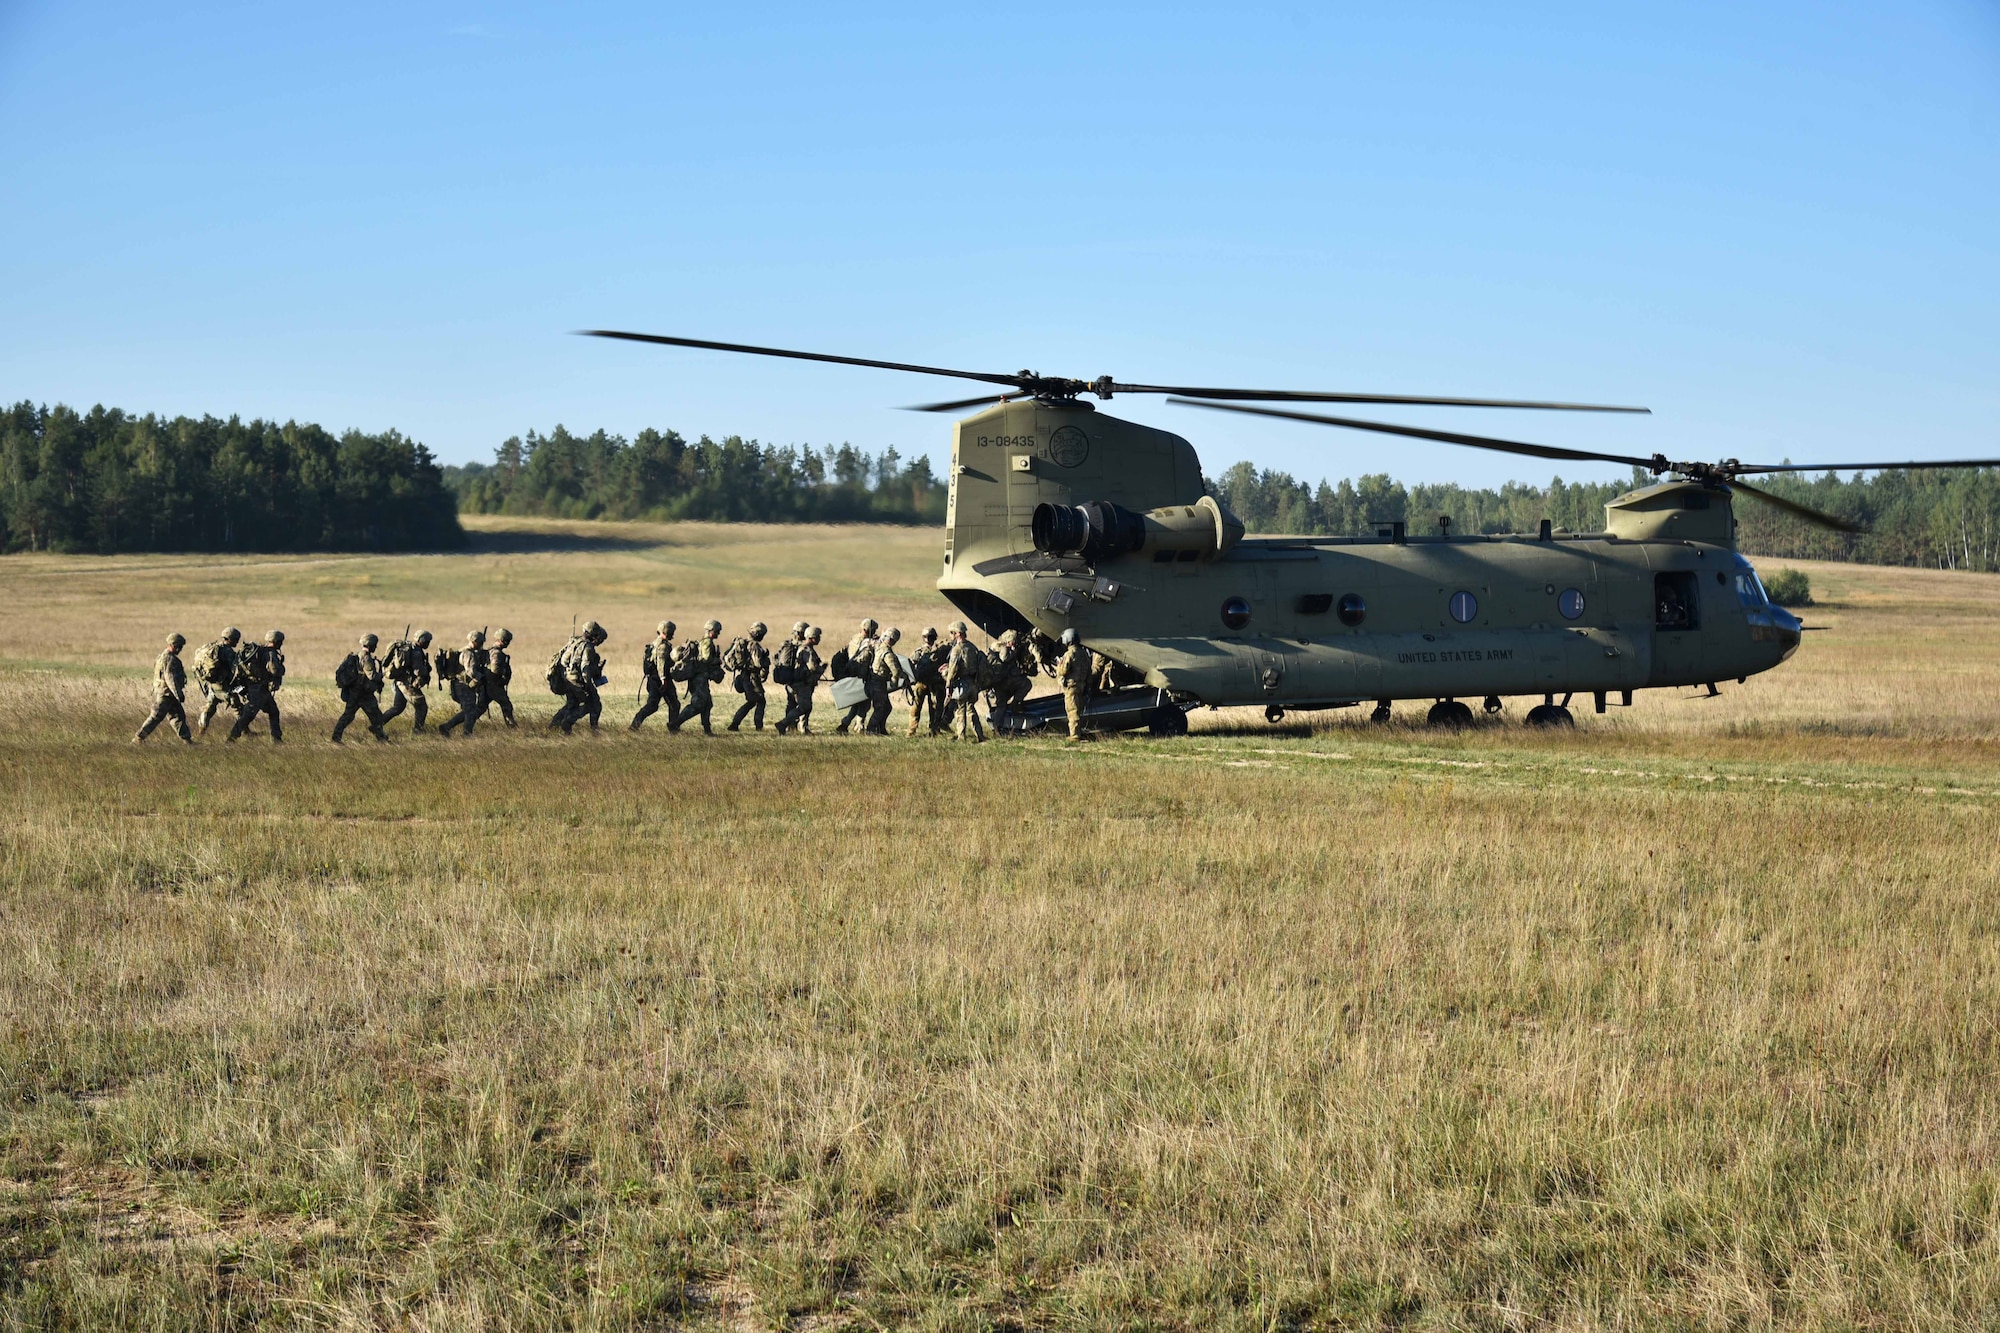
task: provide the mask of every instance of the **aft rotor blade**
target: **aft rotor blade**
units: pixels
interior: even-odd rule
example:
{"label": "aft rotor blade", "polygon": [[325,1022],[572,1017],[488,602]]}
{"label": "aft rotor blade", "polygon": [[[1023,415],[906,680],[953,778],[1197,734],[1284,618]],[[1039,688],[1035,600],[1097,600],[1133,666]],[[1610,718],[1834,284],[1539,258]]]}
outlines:
{"label": "aft rotor blade", "polygon": [[1003,394],[982,396],[952,401],[907,406],[903,410],[923,412],[945,412],[971,407],[1002,403],[1023,396],[1019,394]]}
{"label": "aft rotor blade", "polygon": [[1660,456],[1645,458],[1571,449],[1471,435],[1309,413],[1178,398],[1169,398],[1169,403],[1389,434],[1536,457],[1569,461],[1598,461],[1626,464],[1658,473],[1669,469],[1667,460]]}
{"label": "aft rotor blade", "polygon": [[1199,388],[1176,386],[1131,385],[1119,383],[1112,386],[1113,393],[1160,393],[1195,399],[1287,402],[1318,402],[1408,406],[1441,406],[1641,414],[1650,414],[1650,408],[1584,404],[1549,401],[1481,399],[1476,398],[1241,389]]}
{"label": "aft rotor blade", "polygon": [[1730,465],[1731,475],[1819,472],[1834,471],[1865,471],[1919,469],[1944,469],[2000,467],[2000,459],[1977,460],[1911,461],[1887,463],[1830,463],[1814,465]]}
{"label": "aft rotor blade", "polygon": [[1863,525],[1832,515],[1743,482],[1731,479],[1727,484],[1733,490],[1752,496],[1808,522],[1843,533],[1857,534],[1865,530]]}
{"label": "aft rotor blade", "polygon": [[1017,375],[974,372],[879,360],[633,332],[609,330],[578,330],[579,335],[646,343],[885,369],[973,380],[1018,387],[1021,377]]}

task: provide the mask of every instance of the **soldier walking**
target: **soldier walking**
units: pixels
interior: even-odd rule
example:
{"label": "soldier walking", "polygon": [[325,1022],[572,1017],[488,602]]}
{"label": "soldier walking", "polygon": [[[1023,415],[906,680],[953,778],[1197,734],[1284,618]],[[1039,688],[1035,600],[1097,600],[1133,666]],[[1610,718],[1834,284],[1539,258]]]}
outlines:
{"label": "soldier walking", "polygon": [[336,669],[334,679],[345,707],[332,732],[332,741],[338,745],[345,730],[359,713],[366,717],[369,731],[379,743],[387,741],[377,697],[385,685],[382,667],[374,652],[379,641],[376,635],[369,633],[360,638],[358,651],[351,651]]}
{"label": "soldier walking", "polygon": [[565,702],[548,724],[570,735],[576,722],[587,718],[593,731],[597,730],[602,710],[598,687],[605,683],[603,660],[597,649],[609,638],[607,632],[595,620],[586,622],[581,631],[568,642],[551,668],[550,683],[553,688],[558,685]]}
{"label": "soldier walking", "polygon": [[205,703],[198,722],[198,733],[205,735],[209,725],[237,685],[238,649],[241,637],[241,630],[233,626],[226,629],[218,639],[203,645],[196,655],[193,674],[205,698]]}
{"label": "soldier walking", "polygon": [[512,728],[517,725],[509,691],[512,676],[511,657],[506,650],[513,637],[509,629],[503,627],[494,634],[494,645],[487,650],[487,680],[484,688],[478,716],[473,721],[482,719],[490,706],[498,705],[506,727]]}
{"label": "soldier walking", "polygon": [[712,735],[711,717],[713,705],[711,686],[722,681],[724,674],[721,651],[717,642],[722,628],[718,620],[705,621],[701,637],[684,645],[676,675],[687,684],[686,702],[670,716],[668,730],[675,733],[690,719],[699,717],[704,733]]}
{"label": "soldier walking", "polygon": [[454,729],[462,724],[468,737],[472,735],[479,716],[485,709],[487,684],[490,674],[483,630],[475,629],[468,633],[465,647],[455,655],[455,661],[440,653],[438,661],[440,679],[446,681],[452,697],[458,706],[458,711],[438,728],[440,736],[449,736]]}
{"label": "soldier walking", "polygon": [[746,716],[753,717],[755,730],[763,730],[766,705],[765,682],[771,672],[772,656],[761,644],[768,630],[762,622],[752,624],[748,637],[740,636],[734,639],[724,655],[724,667],[731,673],[731,685],[744,699],[728,726],[728,731],[738,731]]}
{"label": "soldier walking", "polygon": [[861,624],[858,632],[850,641],[844,653],[845,675],[862,678],[868,697],[848,708],[836,730],[841,734],[847,734],[851,724],[860,723],[865,727],[867,718],[874,706],[877,687],[873,672],[878,641],[875,636],[879,625],[873,618],[866,618]]}
{"label": "soldier walking", "polygon": [[928,713],[930,735],[936,735],[945,730],[942,708],[944,691],[942,665],[948,653],[948,648],[939,646],[937,630],[933,627],[924,630],[920,646],[910,655],[912,674],[909,689],[912,712],[907,737],[917,736],[920,724]]}
{"label": "soldier walking", "polygon": [[892,626],[877,644],[873,674],[870,681],[872,709],[865,730],[870,734],[887,736],[886,726],[891,710],[891,700],[894,692],[911,686],[911,679],[894,647],[900,641],[900,630]]}
{"label": "soldier walking", "polygon": [[775,729],[781,735],[795,729],[801,734],[811,734],[809,725],[817,683],[825,667],[816,650],[822,636],[818,627],[809,627],[800,622],[797,639],[784,646],[790,651],[786,681],[787,711]]}
{"label": "soldier walking", "polygon": [[674,637],[676,626],[671,620],[662,620],[657,626],[655,639],[647,644],[642,655],[641,705],[631,721],[630,729],[635,731],[665,703],[670,724],[680,705],[673,679]]}
{"label": "soldier walking", "polygon": [[150,716],[133,737],[134,743],[143,742],[163,720],[171,720],[180,738],[187,743],[193,743],[185,710],[186,672],[179,655],[186,642],[183,635],[174,632],[168,640],[165,648],[156,660],[154,683],[154,705]]}
{"label": "soldier walking", "polygon": [[413,735],[425,731],[428,706],[425,690],[431,680],[432,670],[427,654],[433,636],[427,629],[417,634],[414,641],[400,639],[391,644],[385,657],[384,674],[394,689],[395,700],[380,716],[385,724],[408,709],[413,717]]}
{"label": "soldier walking", "polygon": [[982,675],[989,669],[985,654],[969,641],[969,628],[965,621],[957,621],[950,626],[951,644],[944,670],[944,679],[948,694],[954,705],[957,738],[962,741],[970,736],[977,743],[985,742],[984,728],[978,713],[978,698]]}
{"label": "soldier walking", "polygon": [[268,718],[271,738],[274,743],[282,743],[282,723],[275,696],[282,686],[286,668],[282,647],[286,637],[282,631],[274,629],[268,632],[262,646],[246,646],[238,655],[239,685],[235,695],[236,707],[235,721],[226,739],[231,743],[247,732],[253,720],[261,713]]}
{"label": "soldier walking", "polygon": [[1069,741],[1084,740],[1082,724],[1086,704],[1094,673],[1093,654],[1079,642],[1076,630],[1072,627],[1063,629],[1060,642],[1064,651],[1057,664],[1057,675],[1064,697],[1069,729]]}

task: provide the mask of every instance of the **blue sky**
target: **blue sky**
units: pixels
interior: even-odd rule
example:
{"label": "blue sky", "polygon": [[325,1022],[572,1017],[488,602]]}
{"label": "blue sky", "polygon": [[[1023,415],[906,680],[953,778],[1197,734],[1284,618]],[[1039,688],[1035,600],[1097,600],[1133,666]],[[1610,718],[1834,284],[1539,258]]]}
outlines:
{"label": "blue sky", "polygon": [[[895,408],[961,394],[956,382],[609,344],[566,336],[575,327],[625,327],[974,368],[1184,383],[1582,399],[1650,405],[1651,419],[1436,410],[1377,413],[1385,419],[1638,453],[1753,459],[2000,456],[2000,9],[1972,0],[1876,4],[987,7],[345,5],[335,8],[0,3],[0,391],[6,398],[403,428],[450,462],[487,458],[501,438],[533,428],[663,428],[944,454],[949,421]],[[1242,457],[1314,478],[1385,470],[1407,480],[1547,479],[1533,461],[1119,400],[1111,410],[1187,434],[1213,473]]]}

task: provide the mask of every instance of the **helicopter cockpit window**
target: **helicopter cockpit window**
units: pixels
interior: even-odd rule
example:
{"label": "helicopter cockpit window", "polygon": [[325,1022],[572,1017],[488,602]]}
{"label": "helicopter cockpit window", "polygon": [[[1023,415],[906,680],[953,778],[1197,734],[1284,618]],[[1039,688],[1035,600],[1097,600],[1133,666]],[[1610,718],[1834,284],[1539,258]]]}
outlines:
{"label": "helicopter cockpit window", "polygon": [[1697,578],[1693,572],[1669,572],[1656,574],[1655,585],[1656,627],[1661,630],[1682,631],[1698,628]]}
{"label": "helicopter cockpit window", "polygon": [[1736,593],[1743,606],[1754,609],[1763,607],[1768,601],[1760,582],[1752,571],[1745,570],[1737,573],[1734,580]]}

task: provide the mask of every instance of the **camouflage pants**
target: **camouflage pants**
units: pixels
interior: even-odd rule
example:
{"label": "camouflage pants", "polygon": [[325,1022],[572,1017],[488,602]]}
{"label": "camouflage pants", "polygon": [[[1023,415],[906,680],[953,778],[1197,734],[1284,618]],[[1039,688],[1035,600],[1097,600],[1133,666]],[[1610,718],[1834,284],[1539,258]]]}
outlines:
{"label": "camouflage pants", "polygon": [[565,734],[570,734],[576,722],[587,718],[593,731],[597,729],[602,710],[602,704],[596,685],[570,686],[566,693],[566,701],[550,721],[550,728],[560,728]]}
{"label": "camouflage pants", "polygon": [[910,686],[911,710],[910,724],[906,735],[914,737],[918,732],[919,726],[928,711],[930,734],[935,735],[946,730],[941,708],[943,701],[941,688],[930,684],[919,682]]}
{"label": "camouflage pants", "polygon": [[665,702],[667,709],[667,726],[672,727],[675,713],[681,710],[680,696],[674,692],[674,683],[669,680],[662,680],[655,676],[647,676],[646,681],[646,702],[639,705],[639,711],[632,715],[632,730],[637,731],[640,723],[660,711],[660,703]]}
{"label": "camouflage pants", "polygon": [[365,716],[370,733],[379,741],[387,740],[383,727],[383,714],[376,701],[375,691],[364,688],[342,693],[345,709],[333,728],[332,741],[339,743],[344,732],[353,721],[358,713]]}
{"label": "camouflage pants", "polygon": [[763,730],[766,705],[766,693],[762,683],[747,678],[741,683],[749,688],[739,690],[744,700],[727,728],[732,731],[738,730],[746,717],[754,716],[754,727],[758,730]]}
{"label": "camouflage pants", "polygon": [[260,714],[268,717],[271,737],[274,742],[282,742],[282,723],[274,695],[260,684],[246,688],[236,705],[234,723],[226,739],[232,742],[247,733],[252,722]]}
{"label": "camouflage pants", "polygon": [[454,701],[458,704],[458,712],[439,726],[439,734],[447,736],[462,723],[467,736],[471,735],[479,715],[485,711],[485,693],[479,687],[455,680],[449,686]]}
{"label": "camouflage pants", "polygon": [[221,692],[211,692],[205,683],[201,688],[205,698],[205,703],[198,717],[197,728],[200,733],[205,735],[209,725],[224,705],[226,695]]}
{"label": "camouflage pants", "polygon": [[1087,687],[1082,685],[1064,685],[1063,692],[1070,739],[1077,740],[1083,739],[1082,724],[1088,693]]}
{"label": "camouflage pants", "polygon": [[983,742],[985,738],[983,723],[979,715],[979,698],[975,692],[968,697],[954,697],[952,702],[957,739],[966,740],[969,734],[978,742]]}
{"label": "camouflage pants", "polygon": [[815,686],[801,685],[786,687],[787,707],[783,717],[776,726],[776,730],[782,734],[795,728],[803,734],[810,734],[809,720],[813,707]]}
{"label": "camouflage pants", "polygon": [[384,724],[400,715],[407,708],[413,716],[413,732],[420,733],[425,729],[428,710],[427,700],[423,687],[415,684],[401,681],[391,681],[396,697],[390,706],[381,712],[381,720]]}
{"label": "camouflage pants", "polygon": [[892,695],[886,682],[872,678],[869,683],[869,713],[865,728],[868,734],[887,735],[887,722],[892,709]]}
{"label": "camouflage pants", "polygon": [[156,696],[152,713],[135,735],[135,740],[144,740],[161,722],[171,720],[182,741],[192,742],[192,738],[188,721],[182,701],[173,695],[162,693]]}
{"label": "camouflage pants", "polygon": [[709,680],[705,677],[698,677],[687,681],[686,702],[671,713],[668,726],[670,732],[677,732],[686,721],[699,717],[704,732],[712,734],[711,718],[713,703]]}
{"label": "camouflage pants", "polygon": [[473,721],[482,720],[489,708],[498,706],[505,725],[512,727],[517,725],[510,696],[506,685],[492,684],[483,692],[479,710]]}

